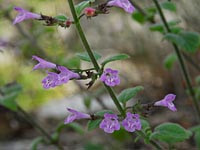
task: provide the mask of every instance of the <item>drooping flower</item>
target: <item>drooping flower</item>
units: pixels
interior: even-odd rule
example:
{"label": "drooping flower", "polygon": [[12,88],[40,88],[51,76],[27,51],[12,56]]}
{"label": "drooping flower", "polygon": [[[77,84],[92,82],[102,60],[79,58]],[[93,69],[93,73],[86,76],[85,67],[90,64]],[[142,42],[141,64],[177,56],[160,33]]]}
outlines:
{"label": "drooping flower", "polygon": [[88,17],[92,17],[96,15],[95,13],[96,11],[94,8],[90,7],[86,7],[84,10],[84,14]]}
{"label": "drooping flower", "polygon": [[19,14],[18,14],[13,22],[13,24],[15,24],[24,21],[22,20],[33,19],[41,19],[41,15],[34,13],[28,11],[20,7],[14,7],[15,10],[19,12]]}
{"label": "drooping flower", "polygon": [[111,68],[107,68],[107,70],[106,68],[100,78],[100,80],[106,84],[107,85],[112,87],[117,85],[120,84],[120,80],[118,75],[118,71],[116,70],[112,70]]}
{"label": "drooping flower", "polygon": [[174,99],[175,100],[176,95],[174,94],[167,94],[163,99],[154,103],[154,106],[162,106],[167,107],[171,110],[173,111],[177,111],[177,110],[174,104],[173,103]]}
{"label": "drooping flower", "polygon": [[128,13],[133,13],[133,12],[135,9],[129,1],[130,0],[112,0],[108,2],[107,5],[108,6],[114,6],[119,7],[123,9],[125,10],[123,11],[126,11]]}
{"label": "drooping flower", "polygon": [[56,83],[58,79],[58,74],[53,72],[48,72],[48,76],[45,77],[42,81],[43,87],[46,89],[52,88],[58,85]]}
{"label": "drooping flower", "polygon": [[105,113],[104,116],[104,118],[101,122],[99,126],[100,128],[104,130],[104,131],[108,133],[112,133],[116,130],[119,130],[120,128],[120,124],[118,120],[116,119],[118,119],[117,115],[113,114],[111,114]]}
{"label": "drooping flower", "polygon": [[75,73],[67,69],[66,67],[62,66],[58,66],[57,68],[59,72],[60,70],[60,73],[58,75],[58,80],[56,81],[56,85],[60,85],[66,83],[71,79],[80,78],[79,74],[77,73]]}
{"label": "drooping flower", "polygon": [[129,112],[126,113],[126,118],[122,121],[122,125],[125,129],[126,130],[130,132],[134,132],[136,130],[141,130],[141,123],[139,117],[139,115],[137,114],[133,114]]}
{"label": "drooping flower", "polygon": [[33,70],[41,69],[56,68],[56,64],[49,62],[37,56],[32,56],[32,59],[37,60],[39,63],[38,64],[34,66]]}
{"label": "drooping flower", "polygon": [[67,109],[71,114],[65,119],[64,124],[67,124],[73,122],[74,120],[83,119],[87,119],[91,118],[89,114],[82,113],[70,108],[67,108]]}

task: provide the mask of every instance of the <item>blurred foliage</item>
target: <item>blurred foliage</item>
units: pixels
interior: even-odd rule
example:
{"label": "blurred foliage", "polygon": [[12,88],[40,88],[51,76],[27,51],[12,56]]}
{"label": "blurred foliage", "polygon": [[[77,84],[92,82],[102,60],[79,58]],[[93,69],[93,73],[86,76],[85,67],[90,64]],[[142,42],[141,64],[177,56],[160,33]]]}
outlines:
{"label": "blurred foliage", "polygon": [[[32,72],[32,67],[38,62],[33,62],[31,59],[32,55],[37,55],[43,58],[54,62],[58,64],[73,68],[80,68],[80,61],[76,58],[72,58],[70,50],[69,50],[64,38],[61,38],[59,33],[61,29],[56,26],[44,27],[42,22],[37,21],[33,20],[27,20],[16,25],[12,25],[13,18],[17,15],[17,12],[13,10],[13,6],[18,6],[36,13],[41,13],[45,15],[54,16],[61,14],[69,14],[68,9],[65,9],[69,6],[63,6],[66,2],[62,0],[55,1],[43,0],[28,1],[16,0],[1,0],[0,7],[1,8],[0,13],[0,50],[1,48],[0,57],[0,87],[10,82],[16,81],[20,83],[23,89],[22,93],[18,96],[17,101],[25,110],[32,109],[37,107],[51,99],[58,99],[64,97],[65,95],[73,93],[75,87],[71,84],[70,86],[63,85],[54,89],[44,90],[40,81],[46,76],[46,72],[36,71]],[[73,59],[73,62],[68,60],[68,58]],[[66,29],[65,32],[69,32]],[[40,5],[37,3],[40,2]],[[62,30],[63,34],[65,34]]]}

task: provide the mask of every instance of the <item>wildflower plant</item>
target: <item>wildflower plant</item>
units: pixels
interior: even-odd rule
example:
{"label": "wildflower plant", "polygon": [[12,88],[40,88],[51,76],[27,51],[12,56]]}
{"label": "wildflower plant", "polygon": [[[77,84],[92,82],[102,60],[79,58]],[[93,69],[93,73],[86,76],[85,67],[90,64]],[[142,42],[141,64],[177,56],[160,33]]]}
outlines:
{"label": "wildflower plant", "polygon": [[[168,144],[170,149],[175,144],[191,137],[191,131],[185,129],[178,124],[172,123],[164,123],[155,127],[154,132],[151,128],[148,122],[146,113],[149,113],[159,107],[166,107],[175,113],[178,110],[175,105],[176,95],[174,94],[166,94],[163,99],[152,102],[151,103],[143,104],[141,100],[134,104],[130,105],[127,102],[132,100],[138,93],[144,89],[142,86],[138,86],[125,89],[120,93],[118,95],[114,92],[113,87],[120,86],[120,71],[115,69],[114,67],[106,68],[106,65],[111,62],[121,60],[127,59],[130,57],[126,54],[119,54],[108,58],[99,63],[98,60],[101,56],[92,50],[82,29],[80,21],[85,16],[91,19],[100,15],[106,15],[109,13],[115,13],[111,9],[112,7],[121,8],[125,11],[124,15],[128,15],[132,14],[133,18],[138,21],[141,21],[138,15],[142,18],[143,22],[147,21],[152,22],[157,11],[154,12],[147,16],[143,16],[145,13],[138,12],[138,5],[134,5],[134,1],[130,0],[110,0],[101,3],[96,6],[93,5],[94,0],[89,0],[83,1],[76,5],[75,6],[73,0],[68,0],[72,16],[68,17],[63,15],[51,16],[40,14],[30,12],[20,7],[13,8],[19,13],[14,20],[13,24],[19,23],[28,19],[35,19],[44,22],[44,25],[49,26],[53,26],[57,25],[64,28],[68,28],[74,25],[77,30],[86,52],[86,53],[77,54],[81,60],[89,62],[94,66],[91,68],[75,69],[65,67],[50,61],[45,58],[37,56],[32,57],[37,63],[33,68],[34,71],[45,70],[46,76],[41,82],[44,89],[56,88],[57,86],[61,86],[72,80],[78,80],[78,82],[88,79],[90,80],[86,85],[86,89],[88,89],[94,85],[96,81],[100,81],[107,91],[115,105],[117,110],[104,110],[91,114],[84,113],[74,109],[66,107],[70,114],[63,122],[63,126],[80,120],[88,120],[88,128],[92,129],[99,128],[103,131],[110,134],[122,129],[129,133],[134,133],[139,138],[143,138],[146,144],[150,144],[157,149],[166,149],[165,145],[162,145],[158,142],[164,142]],[[162,8],[172,9],[174,5],[172,2],[168,2],[168,5],[162,5],[163,7],[159,4],[157,0],[153,0],[156,8],[163,21],[162,30],[154,27],[149,28],[154,31],[158,31],[164,33],[164,39],[170,41],[174,47],[182,69],[187,84],[194,100],[193,101],[200,118],[199,102],[195,99],[193,90],[179,50],[179,48],[183,48],[187,50],[193,50],[198,47],[197,43],[191,42],[190,45],[187,45],[188,38],[192,37],[192,39],[196,40],[196,34],[188,33],[181,31],[172,32],[173,27],[170,27],[168,22],[166,22],[165,17],[162,11]],[[59,149],[63,149],[59,142],[59,136],[57,136],[52,141],[52,137],[41,129],[40,130],[48,139],[50,143],[56,145]],[[55,134],[60,134],[60,127],[58,127]],[[12,108],[9,104],[4,104],[7,108]],[[12,110],[16,111],[20,107],[16,107]],[[181,44],[179,39],[183,39]],[[182,42],[186,40],[186,44]],[[40,141],[42,144],[43,140]],[[165,29],[167,33],[164,32]]]}

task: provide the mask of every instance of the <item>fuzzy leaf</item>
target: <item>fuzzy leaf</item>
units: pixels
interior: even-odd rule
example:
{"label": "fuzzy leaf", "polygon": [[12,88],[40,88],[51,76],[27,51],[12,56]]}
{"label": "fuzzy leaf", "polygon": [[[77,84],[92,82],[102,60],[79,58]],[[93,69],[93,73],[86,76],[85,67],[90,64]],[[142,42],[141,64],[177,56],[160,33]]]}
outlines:
{"label": "fuzzy leaf", "polygon": [[75,9],[78,16],[80,15],[84,8],[88,7],[90,3],[92,3],[96,1],[94,0],[86,0],[79,3],[80,4],[75,5]]}
{"label": "fuzzy leaf", "polygon": [[108,63],[114,61],[121,60],[129,58],[129,55],[125,54],[121,54],[117,55],[110,57],[102,62],[102,64],[101,62],[102,66],[104,66]]}
{"label": "fuzzy leaf", "polygon": [[142,86],[137,86],[133,88],[129,88],[122,91],[118,96],[118,100],[123,103],[125,103],[131,99],[132,98],[136,96],[138,92],[139,92],[144,89]]}
{"label": "fuzzy leaf", "polygon": [[176,54],[172,53],[168,55],[167,55],[164,61],[164,65],[166,69],[170,70],[172,67],[174,63],[177,59],[177,58]]}
{"label": "fuzzy leaf", "polygon": [[161,7],[167,10],[171,11],[176,12],[177,8],[176,10],[176,5],[172,2],[167,1],[162,3],[161,2]]}
{"label": "fuzzy leaf", "polygon": [[196,52],[198,47],[199,47],[200,43],[200,41],[199,34],[195,32],[187,32],[183,31],[178,34],[168,33],[164,36],[164,40],[165,39],[178,45],[179,47],[188,52]]}
{"label": "fuzzy leaf", "polygon": [[[84,61],[91,62],[91,60],[89,56],[86,52],[82,52],[84,53],[76,53],[76,56],[80,59]],[[97,60],[101,58],[101,55],[95,52],[94,51],[94,56],[96,60]]]}
{"label": "fuzzy leaf", "polygon": [[162,124],[161,124],[155,128],[154,132],[151,134],[150,139],[161,140],[159,141],[165,142],[169,144],[173,144],[179,142],[181,142],[187,139],[192,135],[191,131],[185,129],[178,124],[174,123],[164,123]]}

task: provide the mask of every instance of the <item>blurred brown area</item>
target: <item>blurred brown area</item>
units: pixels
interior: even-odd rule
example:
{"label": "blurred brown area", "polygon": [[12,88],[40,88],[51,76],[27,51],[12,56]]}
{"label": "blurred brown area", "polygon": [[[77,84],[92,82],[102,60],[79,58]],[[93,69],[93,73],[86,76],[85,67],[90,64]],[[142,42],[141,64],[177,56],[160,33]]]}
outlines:
{"label": "blurred brown area", "polygon": [[[159,109],[155,111],[148,117],[153,127],[164,122],[174,122],[179,123],[187,129],[196,123],[195,112],[193,109],[193,103],[186,93],[186,86],[178,62],[176,62],[171,70],[164,69],[163,60],[169,53],[173,52],[173,48],[171,44],[162,40],[162,34],[149,31],[150,22],[142,25],[134,21],[131,16],[116,8],[112,8],[109,14],[103,15],[90,19],[82,18],[81,23],[92,49],[102,55],[102,60],[119,53],[125,53],[131,56],[130,59],[110,63],[107,67],[111,67],[119,70],[121,79],[121,85],[115,88],[116,92],[120,92],[125,88],[141,85],[146,89],[136,97],[143,103],[149,102],[161,99],[168,93],[175,93],[177,96],[175,103],[178,109],[178,113],[173,113],[166,109]],[[74,26],[68,29],[64,29],[59,27],[45,27],[41,22],[28,20],[14,26],[11,22],[17,13],[13,10],[13,6],[20,6],[31,11],[54,16],[58,14],[66,14],[71,17],[69,9],[66,1],[62,0],[53,1],[47,0],[42,1],[38,0],[33,1],[13,0],[0,0],[0,66],[0,87],[8,82],[13,81],[24,81],[20,83],[26,89],[27,85],[36,89],[29,89],[27,95],[32,95],[31,99],[42,90],[41,96],[31,101],[27,105],[33,105],[32,109],[28,110],[35,116],[37,121],[41,122],[48,132],[53,132],[57,122],[62,121],[65,115],[63,115],[58,118],[49,115],[45,119],[40,117],[37,111],[40,107],[44,107],[53,101],[57,101],[52,104],[60,103],[59,99],[69,100],[65,97],[88,93],[84,90],[84,84],[80,81],[78,81],[80,85],[73,83],[60,88],[60,91],[52,90],[56,96],[52,98],[52,95],[48,93],[49,96],[45,102],[37,105],[36,102],[42,99],[46,92],[41,88],[36,93],[37,86],[41,86],[40,80],[34,79],[35,84],[29,76],[29,82],[24,82],[26,74],[21,74],[26,71],[22,68],[28,67],[28,73],[33,74],[30,68],[34,65],[31,59],[31,55],[36,55],[59,64],[64,65],[67,60],[74,57],[74,52],[82,52],[84,51],[78,35]],[[14,149],[10,143],[16,146],[17,144],[23,146],[17,149],[22,150],[24,144],[24,150],[29,149],[31,141],[38,134],[29,124],[14,113],[0,106],[0,140],[5,142],[0,142],[0,150]],[[118,141],[113,141],[111,137],[99,130],[91,131],[83,136],[73,132],[70,129],[61,135],[61,140],[67,149],[83,149],[83,145],[89,141],[104,144],[107,149],[123,149],[128,150],[132,148],[140,150],[150,148],[141,144],[140,140],[138,144],[133,143],[131,140],[120,145]],[[200,0],[194,0],[190,1],[186,0],[174,0],[177,6],[177,13],[172,13],[165,11],[166,16],[168,20],[178,19],[182,20],[180,26],[187,30],[200,32],[200,16]],[[193,86],[196,86],[194,79],[200,73],[191,64],[186,61],[187,68],[191,78]],[[179,145],[177,149],[194,149],[194,145],[193,141],[188,141]],[[146,0],[136,2],[142,7],[147,7],[153,5],[152,1]],[[199,66],[200,55],[199,50],[196,54],[188,54]],[[88,92],[93,93],[103,85],[96,83]],[[93,65],[83,62],[80,68],[85,69]],[[157,23],[161,22],[160,17],[156,15],[155,19]],[[26,103],[26,98],[21,95],[22,103]],[[8,61],[11,65],[7,68],[4,68]],[[40,79],[45,75],[41,74],[36,76]],[[113,105],[109,105],[108,108],[114,109]],[[41,149],[48,149],[48,147],[41,147]],[[86,122],[81,122],[84,127]],[[13,64],[18,65],[13,67]],[[13,75],[7,75],[8,73]]]}

